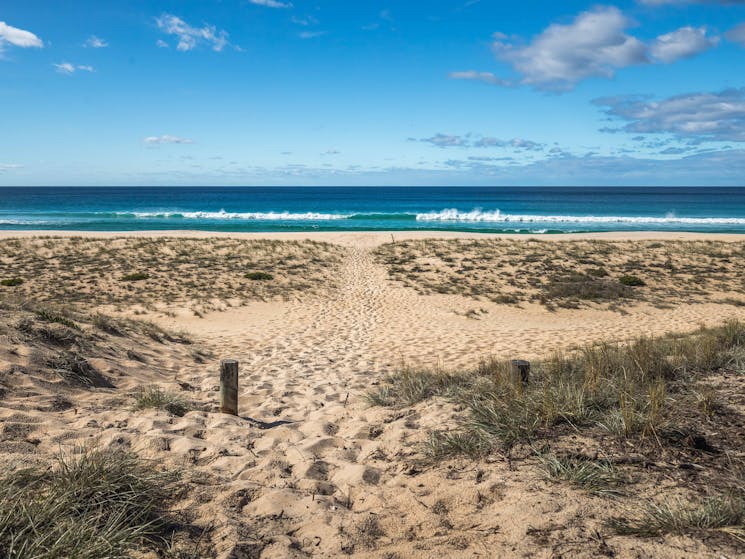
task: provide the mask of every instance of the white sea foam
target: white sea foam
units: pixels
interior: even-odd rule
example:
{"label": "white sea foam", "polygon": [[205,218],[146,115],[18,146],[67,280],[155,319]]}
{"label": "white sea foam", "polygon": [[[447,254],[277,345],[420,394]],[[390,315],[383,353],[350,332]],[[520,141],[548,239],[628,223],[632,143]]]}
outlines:
{"label": "white sea foam", "polygon": [[417,221],[434,221],[484,222],[503,223],[592,223],[601,224],[605,223],[650,224],[718,225],[745,225],[745,218],[706,218],[678,217],[672,214],[668,214],[664,217],[642,216],[586,216],[564,215],[536,215],[504,214],[498,210],[492,211],[485,211],[478,209],[467,212],[463,212],[456,209],[447,209],[436,212],[421,213],[416,215]]}
{"label": "white sea foam", "polygon": [[350,215],[309,212],[298,213],[286,212],[227,212],[223,209],[218,212],[208,212],[204,211],[190,212],[123,212],[119,215],[125,216],[130,215],[140,218],[173,218],[196,219],[231,220],[253,220],[272,221],[276,220],[289,221],[314,221],[347,219]]}

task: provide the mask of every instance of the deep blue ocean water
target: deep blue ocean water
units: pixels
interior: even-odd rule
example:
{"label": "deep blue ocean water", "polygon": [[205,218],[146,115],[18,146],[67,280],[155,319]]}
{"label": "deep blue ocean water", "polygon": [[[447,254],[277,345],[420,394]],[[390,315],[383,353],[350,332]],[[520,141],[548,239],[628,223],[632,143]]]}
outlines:
{"label": "deep blue ocean water", "polygon": [[518,187],[103,187],[53,187],[35,188],[0,188],[0,229],[39,229],[104,231],[123,230],[294,231],[410,230],[416,229],[522,233],[541,233],[644,230],[672,231],[745,232],[745,188],[702,187],[698,188]]}

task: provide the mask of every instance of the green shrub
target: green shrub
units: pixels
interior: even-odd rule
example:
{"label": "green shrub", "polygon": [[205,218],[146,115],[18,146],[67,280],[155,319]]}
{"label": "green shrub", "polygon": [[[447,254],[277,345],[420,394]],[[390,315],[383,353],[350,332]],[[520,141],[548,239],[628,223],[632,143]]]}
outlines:
{"label": "green shrub", "polygon": [[8,278],[0,280],[0,285],[5,286],[11,287],[20,285],[24,283],[24,280],[20,278]]}
{"label": "green shrub", "polygon": [[634,275],[624,275],[619,278],[619,283],[626,286],[631,287],[636,287],[645,286],[646,284],[642,279]]}
{"label": "green shrub", "polygon": [[149,274],[142,272],[136,272],[125,275],[120,278],[120,281],[128,282],[132,282],[141,281],[149,279]]}
{"label": "green shrub", "polygon": [[254,272],[250,272],[244,275],[246,278],[253,281],[268,281],[274,279],[272,274],[266,272],[260,271],[256,271]]}

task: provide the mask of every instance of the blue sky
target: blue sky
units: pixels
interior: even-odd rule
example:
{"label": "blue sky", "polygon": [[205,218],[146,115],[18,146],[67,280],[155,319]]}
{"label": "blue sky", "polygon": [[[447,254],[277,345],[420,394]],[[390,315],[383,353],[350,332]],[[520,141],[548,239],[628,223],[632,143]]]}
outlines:
{"label": "blue sky", "polygon": [[5,0],[0,7],[0,185],[620,185],[745,185],[745,0],[637,0],[610,3],[476,0],[442,1],[239,0],[101,1]]}

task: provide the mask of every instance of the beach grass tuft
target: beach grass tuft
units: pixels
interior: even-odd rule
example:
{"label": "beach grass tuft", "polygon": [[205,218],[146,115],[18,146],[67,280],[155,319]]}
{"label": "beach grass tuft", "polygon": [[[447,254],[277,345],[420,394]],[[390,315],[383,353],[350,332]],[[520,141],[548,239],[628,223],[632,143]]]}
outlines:
{"label": "beach grass tuft", "polygon": [[678,498],[660,503],[649,502],[640,514],[633,515],[629,518],[617,517],[607,521],[608,526],[621,535],[631,535],[643,537],[653,537],[665,534],[688,534],[708,530],[725,530],[742,538],[745,534],[745,499],[742,494],[729,493],[724,495],[708,496],[696,505]]}
{"label": "beach grass tuft", "polygon": [[[696,375],[724,368],[736,370],[745,360],[745,323],[731,321],[718,328],[703,328],[687,336],[641,337],[629,343],[603,343],[588,345],[574,352],[557,353],[544,360],[533,364],[530,383],[526,385],[513,379],[508,362],[487,358],[477,369],[457,372],[421,369],[401,368],[368,394],[370,404],[392,407],[411,406],[433,397],[444,397],[469,411],[459,430],[433,434],[427,446],[430,456],[444,456],[460,453],[476,455],[498,448],[508,450],[518,443],[528,444],[566,432],[597,430],[625,439],[644,437],[674,442],[690,439],[691,431],[677,427],[693,409],[711,415],[716,397],[694,390]],[[684,435],[665,438],[666,433],[684,433]]]}
{"label": "beach grass tuft", "polygon": [[273,275],[267,272],[261,271],[255,271],[244,274],[246,278],[253,281],[268,281],[274,279]]}
{"label": "beach grass tuft", "polygon": [[111,559],[127,558],[139,551],[164,549],[169,533],[169,520],[167,510],[176,479],[174,475],[159,470],[130,453],[112,450],[88,450],[81,453],[60,455],[54,467],[36,467],[4,472],[0,480],[0,556],[10,559],[55,559],[59,558],[94,559],[105,557]]}
{"label": "beach grass tuft", "polygon": [[135,404],[134,408],[137,410],[152,409],[164,410],[170,414],[181,417],[190,411],[191,407],[187,401],[175,393],[163,390],[159,387],[155,386],[142,387],[135,393]]}

